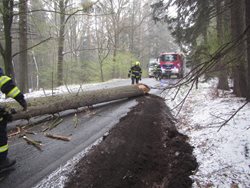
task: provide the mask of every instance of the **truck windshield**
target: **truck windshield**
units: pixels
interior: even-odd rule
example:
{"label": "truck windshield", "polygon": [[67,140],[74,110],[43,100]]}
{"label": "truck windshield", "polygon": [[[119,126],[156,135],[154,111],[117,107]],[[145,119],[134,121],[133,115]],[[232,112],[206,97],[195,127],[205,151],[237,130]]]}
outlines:
{"label": "truck windshield", "polygon": [[160,56],[160,60],[166,62],[172,62],[177,60],[177,55],[175,54],[164,54]]}

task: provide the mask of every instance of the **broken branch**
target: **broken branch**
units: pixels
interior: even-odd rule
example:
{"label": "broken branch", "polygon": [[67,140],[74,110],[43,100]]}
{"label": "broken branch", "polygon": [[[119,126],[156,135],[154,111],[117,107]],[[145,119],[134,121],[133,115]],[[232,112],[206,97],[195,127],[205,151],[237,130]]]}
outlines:
{"label": "broken branch", "polygon": [[64,120],[62,119],[60,119],[58,120],[59,117],[57,117],[49,126],[42,130],[42,132],[44,132],[48,130],[50,130],[54,128],[58,125]]}
{"label": "broken branch", "polygon": [[73,121],[74,123],[74,127],[76,128],[78,124],[79,120],[76,113],[75,113]]}
{"label": "broken branch", "polygon": [[21,133],[21,131],[20,127],[17,127],[17,131],[12,133],[8,134],[8,138],[9,137],[15,136]]}
{"label": "broken branch", "polygon": [[47,133],[44,133],[44,135],[50,138],[57,139],[65,141],[70,141],[71,140],[70,137],[59,135]]}
{"label": "broken branch", "polygon": [[230,118],[225,121],[220,127],[217,132],[219,132],[223,126],[224,126],[237,114],[242,108],[248,104],[248,101],[246,102],[232,114]]}
{"label": "broken branch", "polygon": [[42,144],[38,141],[36,141],[32,139],[27,137],[28,136],[23,136],[23,138],[28,144],[32,144],[34,146],[38,149],[41,150],[41,148]]}

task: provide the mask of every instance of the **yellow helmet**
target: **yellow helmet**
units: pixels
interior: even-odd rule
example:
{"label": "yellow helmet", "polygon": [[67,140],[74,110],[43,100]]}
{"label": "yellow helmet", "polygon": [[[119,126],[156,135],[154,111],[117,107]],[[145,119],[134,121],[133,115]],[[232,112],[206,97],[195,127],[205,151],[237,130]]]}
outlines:
{"label": "yellow helmet", "polygon": [[135,65],[140,66],[140,62],[138,60],[137,62],[136,60]]}

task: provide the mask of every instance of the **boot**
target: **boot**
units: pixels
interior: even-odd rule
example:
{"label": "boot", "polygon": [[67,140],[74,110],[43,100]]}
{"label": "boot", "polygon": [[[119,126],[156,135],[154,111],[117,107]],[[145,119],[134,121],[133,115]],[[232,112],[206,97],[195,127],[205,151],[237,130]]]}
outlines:
{"label": "boot", "polygon": [[7,169],[14,165],[15,165],[16,161],[17,160],[6,158],[5,160],[1,160],[0,163],[0,171],[5,170],[3,169]]}

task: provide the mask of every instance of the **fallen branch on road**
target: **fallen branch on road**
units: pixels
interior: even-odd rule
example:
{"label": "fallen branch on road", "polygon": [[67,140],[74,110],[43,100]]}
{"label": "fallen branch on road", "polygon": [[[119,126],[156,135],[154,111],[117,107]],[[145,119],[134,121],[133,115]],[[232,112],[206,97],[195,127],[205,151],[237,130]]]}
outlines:
{"label": "fallen branch on road", "polygon": [[49,126],[42,130],[42,132],[44,132],[48,130],[51,130],[57,126],[61,123],[62,123],[63,119],[59,119],[59,117],[57,117]]}
{"label": "fallen branch on road", "polygon": [[79,121],[79,120],[76,113],[75,113],[73,121],[75,129],[78,125]]}
{"label": "fallen branch on road", "polygon": [[17,135],[21,133],[20,127],[15,128],[18,129],[16,131],[9,134],[8,133],[8,137],[16,136]]}
{"label": "fallen branch on road", "polygon": [[15,136],[20,134],[19,138],[20,137],[21,137],[25,135],[26,134],[30,134],[34,135],[38,134],[35,132],[26,130],[22,127],[16,127],[16,131],[9,134],[8,133],[8,137],[10,137]]}
{"label": "fallen branch on road", "polygon": [[41,146],[42,148],[42,145],[40,141],[36,141],[32,139],[27,137],[28,136],[22,136],[22,137],[27,143],[32,145],[36,147],[37,149],[42,150]]}
{"label": "fallen branch on road", "polygon": [[66,141],[70,141],[72,139],[70,137],[59,135],[47,133],[43,134],[47,137],[60,140]]}

